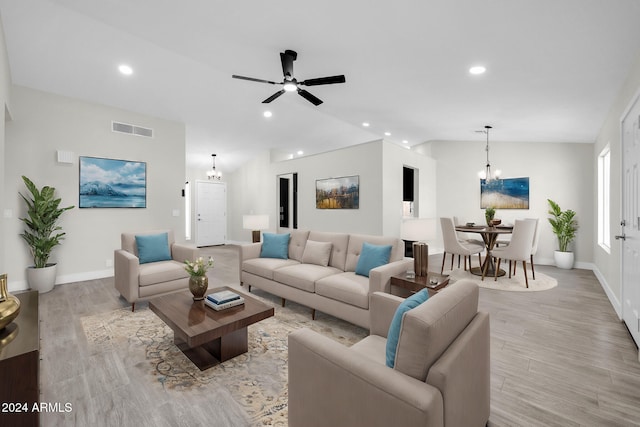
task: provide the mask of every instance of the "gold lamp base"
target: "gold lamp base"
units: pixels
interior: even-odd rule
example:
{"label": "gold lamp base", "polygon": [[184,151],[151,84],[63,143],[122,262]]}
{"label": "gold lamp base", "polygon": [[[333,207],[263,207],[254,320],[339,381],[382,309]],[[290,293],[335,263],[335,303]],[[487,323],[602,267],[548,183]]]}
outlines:
{"label": "gold lamp base", "polygon": [[8,325],[17,317],[20,311],[20,302],[18,298],[8,293],[7,286],[7,275],[3,273],[0,277],[0,330],[4,329]]}
{"label": "gold lamp base", "polygon": [[252,233],[252,237],[253,243],[257,243],[260,242],[260,231],[258,230],[253,230]]}

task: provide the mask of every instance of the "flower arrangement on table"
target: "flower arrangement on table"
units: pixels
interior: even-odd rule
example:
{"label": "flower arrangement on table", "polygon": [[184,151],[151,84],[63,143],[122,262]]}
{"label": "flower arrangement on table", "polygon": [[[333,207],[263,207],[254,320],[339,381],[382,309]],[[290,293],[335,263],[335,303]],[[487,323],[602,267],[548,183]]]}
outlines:
{"label": "flower arrangement on table", "polygon": [[198,257],[195,261],[185,260],[185,269],[190,276],[189,285],[189,289],[193,295],[194,301],[199,301],[204,299],[204,296],[208,288],[208,279],[206,275],[207,270],[213,267],[214,261],[211,256],[207,261],[202,257]]}
{"label": "flower arrangement on table", "polygon": [[185,260],[185,269],[191,277],[198,277],[205,276],[208,269],[214,267],[214,261],[212,257],[209,257],[206,263],[203,257],[198,257],[195,261]]}

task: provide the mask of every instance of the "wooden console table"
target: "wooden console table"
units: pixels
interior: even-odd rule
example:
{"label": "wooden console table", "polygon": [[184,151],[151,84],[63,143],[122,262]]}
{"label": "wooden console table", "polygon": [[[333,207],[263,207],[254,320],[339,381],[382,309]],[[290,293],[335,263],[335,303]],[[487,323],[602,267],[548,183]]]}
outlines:
{"label": "wooden console table", "polygon": [[17,318],[0,332],[0,406],[0,426],[39,426],[39,411],[33,411],[34,405],[39,405],[39,327],[38,300],[39,296],[37,290],[15,294],[21,302],[20,312]]}

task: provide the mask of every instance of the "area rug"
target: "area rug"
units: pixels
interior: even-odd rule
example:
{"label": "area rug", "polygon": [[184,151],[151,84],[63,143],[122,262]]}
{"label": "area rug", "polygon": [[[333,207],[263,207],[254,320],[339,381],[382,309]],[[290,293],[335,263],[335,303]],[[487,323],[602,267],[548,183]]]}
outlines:
{"label": "area rug", "polygon": [[534,281],[530,270],[528,270],[529,288],[526,287],[524,276],[520,267],[516,274],[509,278],[508,275],[503,276],[494,281],[494,277],[486,277],[482,281],[480,276],[474,275],[463,269],[455,269],[449,273],[450,281],[453,282],[463,279],[469,279],[473,281],[483,288],[505,291],[528,292],[543,291],[551,289],[558,285],[557,279],[536,271],[536,278]]}
{"label": "area rug", "polygon": [[287,426],[288,354],[287,340],[289,333],[299,328],[308,327],[349,347],[369,334],[366,330],[323,314],[321,319],[311,321],[310,310],[297,306],[300,310],[278,307],[275,316],[248,327],[249,352],[201,372],[173,343],[173,331],[159,318],[146,307],[132,312],[127,308],[81,318],[81,323],[91,351],[95,352],[125,347],[128,352],[141,352],[133,356],[145,361],[149,380],[158,386],[178,391],[212,387],[225,387],[246,412],[255,425]]}

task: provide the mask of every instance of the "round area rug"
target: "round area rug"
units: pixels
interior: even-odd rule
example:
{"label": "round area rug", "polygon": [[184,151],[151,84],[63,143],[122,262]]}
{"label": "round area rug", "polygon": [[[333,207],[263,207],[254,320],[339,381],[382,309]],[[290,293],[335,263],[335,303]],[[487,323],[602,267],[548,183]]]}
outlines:
{"label": "round area rug", "polygon": [[480,276],[473,275],[469,272],[462,269],[455,269],[449,273],[450,281],[453,282],[463,279],[469,279],[473,281],[479,286],[483,288],[507,291],[526,292],[543,291],[551,289],[557,286],[558,284],[556,279],[542,273],[536,272],[536,280],[532,279],[531,271],[528,269],[528,276],[529,288],[526,287],[524,276],[520,267],[516,274],[509,278],[508,275],[503,276],[494,281],[494,277],[486,277],[482,281]]}

